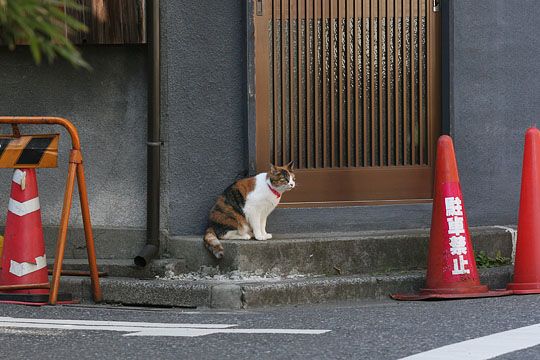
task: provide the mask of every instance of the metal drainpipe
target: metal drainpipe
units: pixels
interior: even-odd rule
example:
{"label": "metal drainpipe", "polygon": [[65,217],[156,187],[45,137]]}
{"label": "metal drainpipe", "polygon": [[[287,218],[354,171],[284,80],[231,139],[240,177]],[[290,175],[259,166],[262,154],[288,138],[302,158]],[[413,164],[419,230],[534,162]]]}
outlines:
{"label": "metal drainpipe", "polygon": [[160,4],[159,0],[147,0],[147,24],[148,72],[149,76],[148,91],[148,130],[147,153],[147,240],[146,244],[140,252],[134,259],[135,265],[142,267],[146,266],[159,252],[160,240],[160,154],[161,147],[160,130],[160,11]]}

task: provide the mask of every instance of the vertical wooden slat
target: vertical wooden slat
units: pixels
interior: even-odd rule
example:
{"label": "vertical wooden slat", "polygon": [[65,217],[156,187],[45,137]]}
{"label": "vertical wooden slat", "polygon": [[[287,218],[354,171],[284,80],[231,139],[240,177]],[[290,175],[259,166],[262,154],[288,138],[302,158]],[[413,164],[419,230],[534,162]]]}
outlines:
{"label": "vertical wooden slat", "polygon": [[427,117],[429,121],[428,123],[429,129],[429,155],[428,153],[429,165],[433,166],[435,153],[436,142],[436,138],[439,132],[441,102],[439,94],[435,89],[440,89],[440,84],[441,80],[440,75],[440,56],[441,56],[439,44],[441,38],[440,19],[440,12],[434,13],[430,3],[426,5],[427,9],[428,29],[427,43],[428,70],[427,74],[428,84],[428,113]]}
{"label": "vertical wooden slat", "polygon": [[407,102],[407,38],[406,40],[407,32],[407,26],[408,0],[403,0],[402,18],[401,23],[403,28],[401,32],[401,38],[403,70],[403,134],[403,165],[408,165],[407,150],[407,144],[408,121],[407,117],[408,113]]}
{"label": "vertical wooden slat", "polygon": [[295,82],[299,86],[299,67],[297,70],[297,76],[295,79],[294,72],[295,65],[294,60],[294,39],[293,24],[297,17],[296,0],[289,0],[289,68],[290,66],[289,75],[289,89],[290,93],[289,104],[289,149],[290,153],[288,158],[286,158],[283,164],[287,163],[295,158],[294,148],[295,142],[294,127],[294,123],[296,120],[294,114],[295,107],[294,100],[295,95],[294,92],[294,88]]}
{"label": "vertical wooden slat", "polygon": [[362,17],[363,25],[362,30],[363,52],[363,95],[364,99],[363,114],[364,114],[363,121],[363,133],[364,155],[364,166],[367,167],[368,165],[368,129],[367,125],[368,119],[368,108],[369,110],[367,99],[368,99],[367,95],[369,91],[367,79],[367,65],[368,67],[367,61],[369,58],[367,49],[369,48],[368,43],[369,39],[369,35],[367,35],[370,20],[369,16],[370,6],[370,0],[364,0],[363,3]]}
{"label": "vertical wooden slat", "polygon": [[[427,79],[427,88],[432,89],[434,81],[433,80],[433,74],[432,70],[433,62],[432,56],[434,55],[433,48],[433,34],[434,16],[431,4],[429,1],[426,5],[426,22],[427,32],[426,36],[427,48],[427,70],[426,75]],[[428,90],[427,107],[427,118],[430,119],[432,118],[433,105],[434,100],[432,95],[432,91]],[[428,151],[428,161],[430,165],[433,165],[434,158],[434,154],[435,146],[429,146]],[[428,127],[427,129],[429,138],[428,143],[433,144],[435,139],[432,139],[432,129],[431,125],[432,121],[428,121]]]}
{"label": "vertical wooden slat", "polygon": [[[304,153],[300,154],[300,162],[299,167],[309,168],[309,159],[311,154],[309,146],[311,138],[310,136],[311,126],[310,127],[311,119],[311,104],[310,100],[311,94],[311,66],[311,58],[310,53],[311,47],[309,35],[310,35],[309,29],[310,15],[309,9],[310,0],[301,0],[302,14],[305,20],[304,31],[305,31],[304,40],[304,47],[306,50],[304,59],[306,70],[306,86],[304,89],[306,108],[305,106],[304,123],[306,130],[301,132],[305,135],[305,140],[304,144],[300,138],[300,149],[303,149]],[[305,158],[303,155],[305,152]]]}
{"label": "vertical wooden slat", "polygon": [[355,79],[354,77],[355,85],[355,151],[355,166],[359,168],[361,164],[360,161],[359,132],[360,126],[359,128],[360,119],[361,115],[359,111],[359,84],[360,80],[359,67],[359,57],[358,55],[359,51],[358,44],[359,40],[361,40],[358,27],[358,22],[362,21],[360,15],[361,0],[354,0],[354,44],[354,69]]}
{"label": "vertical wooden slat", "polygon": [[322,132],[323,152],[322,156],[323,162],[322,166],[325,167],[330,166],[327,157],[327,140],[326,131],[328,118],[327,117],[327,89],[327,85],[326,80],[328,75],[326,69],[327,58],[326,49],[326,23],[328,15],[329,0],[323,0],[321,12],[322,18],[322,57],[321,61],[322,71],[322,111],[323,121]]}
{"label": "vertical wooden slat", "polygon": [[415,51],[415,47],[414,45],[416,40],[414,33],[414,21],[416,10],[415,3],[417,0],[411,0],[410,17],[410,54],[411,80],[410,78],[411,86],[411,111],[410,109],[411,117],[411,164],[413,165],[417,164],[416,159],[416,115],[415,117],[416,102],[417,98],[415,93],[416,89],[416,84]]}
{"label": "vertical wooden slat", "polygon": [[276,30],[279,29],[279,32],[275,31],[275,57],[276,59],[274,63],[275,75],[274,81],[276,86],[275,85],[274,91],[277,95],[277,100],[275,104],[275,109],[276,119],[274,128],[275,150],[276,155],[274,159],[275,164],[278,164],[281,160],[280,156],[281,152],[281,144],[280,139],[281,137],[280,128],[282,120],[282,103],[283,99],[282,88],[282,47],[281,49],[283,26],[281,12],[281,2],[284,0],[273,0],[275,9],[274,8],[276,23],[277,23]]}
{"label": "vertical wooden slat", "polygon": [[391,80],[390,63],[390,59],[391,55],[390,50],[391,49],[390,44],[392,40],[389,36],[390,30],[391,17],[394,14],[393,9],[393,0],[386,0],[386,30],[385,34],[386,44],[386,71],[387,77],[386,81],[387,93],[386,111],[387,123],[387,160],[386,165],[388,166],[392,165],[392,130],[391,101]]}
{"label": "vertical wooden slat", "polygon": [[370,5],[370,12],[369,16],[370,20],[370,39],[371,47],[370,45],[371,56],[370,54],[371,62],[371,70],[370,74],[371,80],[371,85],[370,83],[371,91],[371,165],[374,166],[376,165],[375,157],[376,157],[375,139],[376,135],[376,118],[375,95],[375,71],[374,73],[376,58],[375,60],[374,53],[375,43],[374,36],[375,32],[374,27],[375,20],[374,19],[374,14],[376,10],[378,4],[378,0],[371,0]]}
{"label": "vertical wooden slat", "polygon": [[318,22],[320,17],[318,12],[319,8],[318,4],[320,0],[313,0],[313,53],[315,57],[313,60],[313,64],[314,68],[313,73],[314,74],[313,78],[315,82],[315,88],[313,96],[314,97],[313,102],[315,103],[314,116],[313,115],[314,121],[313,125],[314,127],[314,143],[315,163],[315,167],[319,167],[319,149],[320,145],[319,140],[319,112],[320,106],[319,102],[320,94],[321,90],[319,86],[319,49]]}
{"label": "vertical wooden slat", "polygon": [[[278,59],[276,52],[277,53],[279,45],[277,37],[277,29],[281,27],[281,22],[277,20],[281,18],[280,13],[280,4],[281,0],[273,0],[272,16],[273,18],[273,74],[273,93],[274,97],[273,112],[273,124],[274,156],[272,160],[273,163],[277,163],[279,161],[278,157],[279,135],[277,132],[278,126],[278,113],[277,115],[279,98],[278,91],[278,86],[281,90],[281,83],[278,83],[280,76],[277,65],[278,60],[281,64],[281,55]],[[281,29],[280,32],[281,35]]]}
{"label": "vertical wooden slat", "polygon": [[379,166],[384,166],[384,160],[383,158],[384,154],[384,140],[383,136],[384,134],[383,129],[384,125],[383,120],[383,73],[382,60],[383,56],[382,51],[383,51],[382,46],[383,31],[382,30],[382,19],[385,15],[386,8],[385,7],[385,0],[379,0],[378,3],[377,20],[378,18],[378,35],[377,39],[378,53],[378,83],[379,115],[379,146],[378,150],[379,154]]}
{"label": "vertical wooden slat", "polygon": [[[346,21],[346,32],[347,30],[346,39],[347,37],[346,46],[346,61],[347,83],[346,91],[347,105],[347,167],[353,167],[353,156],[352,152],[353,146],[352,141],[354,134],[351,113],[354,109],[353,104],[351,104],[351,96],[353,95],[352,86],[356,87],[353,82],[351,71],[351,60],[354,61],[355,57],[351,52],[356,48],[352,45],[355,40],[354,31],[355,24],[354,7],[354,0],[348,0],[347,4],[345,17]],[[353,28],[351,28],[351,19]]]}
{"label": "vertical wooden slat", "polygon": [[399,117],[399,71],[400,73],[399,64],[399,41],[398,36],[399,22],[399,18],[402,13],[400,3],[401,0],[393,0],[394,2],[394,60],[394,88],[395,92],[394,96],[395,118],[395,165],[401,165],[400,156],[399,158],[400,148],[400,143],[399,130],[400,126]]}
{"label": "vertical wooden slat", "polygon": [[[427,53],[428,57],[427,62],[427,86],[430,90],[434,84],[432,68],[433,64],[432,55],[433,57],[433,18],[434,18],[431,4],[429,2],[426,4],[427,22],[427,33],[426,37],[427,45]],[[432,119],[433,105],[434,100],[432,96],[432,91],[428,91],[427,108],[427,118]],[[430,146],[428,150],[428,160],[430,165],[434,164],[433,163],[434,157],[434,146]],[[429,143],[432,144],[434,141],[431,136],[432,136],[431,120],[428,124]]]}
{"label": "vertical wooden slat", "polygon": [[281,91],[282,97],[281,106],[282,110],[281,127],[281,147],[282,151],[280,160],[281,164],[285,164],[286,144],[285,140],[286,136],[286,128],[285,124],[287,120],[287,112],[286,104],[287,106],[286,98],[288,94],[286,94],[286,59],[285,59],[287,55],[286,50],[286,44],[287,42],[285,30],[286,26],[285,25],[288,20],[288,4],[289,0],[281,0]]}
{"label": "vertical wooden slat", "polygon": [[423,59],[424,53],[422,24],[425,12],[425,8],[424,4],[425,0],[419,0],[419,10],[418,29],[419,63],[419,118],[420,130],[419,128],[420,136],[420,164],[425,164],[424,157],[425,156],[424,151],[425,144],[424,137],[425,132],[424,121],[424,114],[423,110],[424,104],[424,90],[423,92],[424,87],[423,83],[424,79],[424,64]]}
{"label": "vertical wooden slat", "polygon": [[347,63],[346,58],[342,60],[342,57],[347,55],[342,53],[342,48],[346,40],[346,27],[344,32],[341,25],[345,17],[346,7],[345,2],[349,0],[338,0],[337,25],[338,37],[337,62],[337,67],[339,75],[338,77],[339,81],[338,86],[338,108],[339,124],[338,128],[339,136],[339,151],[338,155],[339,161],[339,167],[344,166],[344,138],[343,134],[344,130],[344,125],[347,115],[343,113],[343,107],[345,95],[343,93],[344,74],[342,66],[345,59],[345,71],[347,71],[346,65]]}
{"label": "vertical wooden slat", "polygon": [[331,155],[330,166],[333,167],[336,165],[335,155],[335,138],[336,140],[335,131],[335,118],[340,115],[334,113],[335,109],[335,89],[336,85],[334,80],[335,62],[336,60],[334,54],[334,31],[333,22],[335,21],[337,9],[337,5],[336,0],[331,0],[330,3],[329,15],[330,17],[329,26],[330,32],[329,36],[330,52],[330,96],[330,102],[331,104],[329,117],[330,123],[330,137]]}
{"label": "vertical wooden slat", "polygon": [[[263,17],[255,18],[254,27],[255,44],[263,44],[258,50],[258,56],[255,56],[255,66],[257,73],[257,77],[255,80],[255,92],[258,96],[262,97],[263,101],[257,101],[256,108],[256,144],[257,148],[256,157],[257,170],[267,171],[269,160],[272,161],[270,137],[271,125],[275,120],[275,112],[270,109],[275,109],[275,90],[272,98],[268,98],[268,92],[270,87],[275,86],[271,78],[275,78],[275,73],[271,70],[271,66],[275,67],[273,63],[275,54],[274,43],[274,38],[270,39],[268,32],[270,24],[272,27],[272,33],[275,34],[276,25],[273,17],[272,1],[266,1],[263,5]],[[270,117],[273,113],[273,118]]]}
{"label": "vertical wooden slat", "polygon": [[[305,107],[307,95],[307,88],[302,86],[302,72],[306,69],[304,82],[307,82],[308,72],[307,74],[307,53],[305,52],[306,44],[303,40],[305,40],[307,35],[307,19],[305,11],[305,0],[297,0],[298,14],[298,20],[297,24],[298,30],[298,37],[297,41],[299,49],[298,52],[298,69],[299,74],[298,87],[298,142],[297,146],[298,156],[297,168],[304,168],[304,160],[305,134],[304,129],[306,124],[307,114],[306,107]],[[304,20],[304,26],[302,30],[302,20]],[[306,56],[302,56],[303,52]],[[304,67],[302,61],[302,60],[304,60]]]}
{"label": "vertical wooden slat", "polygon": [[335,57],[339,55],[339,44],[334,43],[334,39],[337,35],[339,42],[339,32],[337,34],[335,30],[339,31],[339,27],[334,28],[334,24],[337,24],[338,20],[338,0],[330,0],[330,58],[331,60],[330,65],[331,87],[330,95],[331,103],[330,116],[329,116],[331,127],[330,137],[331,147],[331,167],[337,167],[337,157],[336,146],[339,146],[337,135],[338,133],[337,124],[340,114],[339,107],[336,113],[336,88],[340,85],[335,82],[336,74],[339,82],[339,76],[336,72],[336,66],[339,59]]}
{"label": "vertical wooden slat", "polygon": [[337,12],[336,16],[337,28],[337,66],[338,76],[337,93],[338,91],[337,104],[339,121],[337,131],[336,141],[338,142],[338,146],[337,163],[339,166],[343,166],[343,126],[346,114],[343,113],[343,77],[344,77],[342,65],[343,65],[343,55],[342,51],[343,45],[343,36],[345,35],[342,30],[341,24],[343,20],[344,10],[345,0],[337,0]]}

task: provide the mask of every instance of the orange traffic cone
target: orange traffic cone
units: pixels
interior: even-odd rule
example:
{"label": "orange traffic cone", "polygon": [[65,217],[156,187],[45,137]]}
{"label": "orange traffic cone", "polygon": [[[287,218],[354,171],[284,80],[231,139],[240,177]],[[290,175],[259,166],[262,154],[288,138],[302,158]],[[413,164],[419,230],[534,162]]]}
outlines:
{"label": "orange traffic cone", "polygon": [[540,174],[540,131],[536,128],[531,128],[526,131],[522,175],[520,202],[518,221],[518,233],[513,282],[507,285],[507,289],[512,290],[514,294],[529,294],[540,293]]}
{"label": "orange traffic cone", "polygon": [[480,284],[465,211],[452,140],[449,136],[443,135],[438,139],[436,163],[433,206],[426,279],[426,287],[420,290],[420,294],[396,294],[390,296],[397,300],[411,300],[444,299],[483,297],[510,295],[511,291],[489,291],[488,286]]}
{"label": "orange traffic cone", "polygon": [[[47,303],[49,294],[47,287],[48,281],[48,274],[37,184],[35,169],[17,169],[14,173],[11,189],[11,197],[9,202],[4,239],[4,245],[2,257],[2,267],[0,271],[0,288],[16,285],[26,285],[31,288],[33,284],[40,288],[32,288],[20,290],[0,291],[0,302],[33,303]],[[63,300],[69,300],[63,295]]]}

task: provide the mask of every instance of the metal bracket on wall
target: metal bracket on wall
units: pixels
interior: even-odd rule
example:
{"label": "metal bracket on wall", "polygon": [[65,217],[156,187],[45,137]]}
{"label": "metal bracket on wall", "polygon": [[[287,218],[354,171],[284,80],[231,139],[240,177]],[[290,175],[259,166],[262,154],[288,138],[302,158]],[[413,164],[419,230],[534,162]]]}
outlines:
{"label": "metal bracket on wall", "polygon": [[262,16],[263,14],[263,6],[262,1],[264,0],[256,0],[256,15],[258,16]]}
{"label": "metal bracket on wall", "polygon": [[433,0],[433,12],[439,12],[440,10],[440,0]]}

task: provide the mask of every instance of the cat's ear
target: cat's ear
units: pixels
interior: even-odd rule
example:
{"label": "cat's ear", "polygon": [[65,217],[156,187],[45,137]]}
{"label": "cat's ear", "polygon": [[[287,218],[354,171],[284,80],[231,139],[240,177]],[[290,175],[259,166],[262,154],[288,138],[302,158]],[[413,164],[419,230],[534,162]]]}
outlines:
{"label": "cat's ear", "polygon": [[286,167],[289,171],[293,171],[294,169],[294,160],[292,161],[286,165]]}
{"label": "cat's ear", "polygon": [[278,172],[276,168],[273,164],[270,164],[270,172],[274,174]]}

